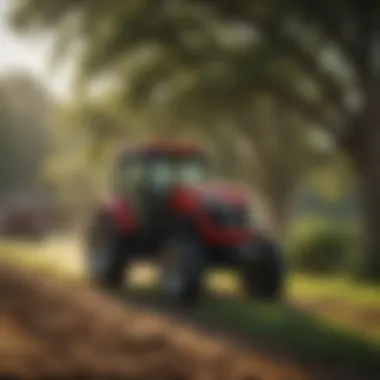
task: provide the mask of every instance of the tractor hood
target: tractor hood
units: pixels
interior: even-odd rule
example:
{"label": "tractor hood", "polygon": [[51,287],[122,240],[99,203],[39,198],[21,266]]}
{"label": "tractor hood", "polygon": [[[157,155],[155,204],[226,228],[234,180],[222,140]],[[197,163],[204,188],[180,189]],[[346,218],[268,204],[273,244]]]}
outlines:
{"label": "tractor hood", "polygon": [[204,182],[204,183],[195,185],[194,184],[192,188],[196,196],[203,201],[208,202],[224,203],[233,204],[246,204],[250,203],[251,195],[248,189],[242,186],[226,182]]}

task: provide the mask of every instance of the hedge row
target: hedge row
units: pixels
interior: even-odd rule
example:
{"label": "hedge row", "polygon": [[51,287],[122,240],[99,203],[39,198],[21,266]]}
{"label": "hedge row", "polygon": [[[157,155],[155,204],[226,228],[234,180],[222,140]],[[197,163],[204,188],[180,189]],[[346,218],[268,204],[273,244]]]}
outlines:
{"label": "hedge row", "polygon": [[334,274],[347,271],[351,266],[357,251],[358,244],[359,230],[357,226],[352,223],[321,220],[306,220],[302,221],[297,221],[292,227],[287,239],[286,245],[290,264],[294,269],[307,273],[316,274]]}

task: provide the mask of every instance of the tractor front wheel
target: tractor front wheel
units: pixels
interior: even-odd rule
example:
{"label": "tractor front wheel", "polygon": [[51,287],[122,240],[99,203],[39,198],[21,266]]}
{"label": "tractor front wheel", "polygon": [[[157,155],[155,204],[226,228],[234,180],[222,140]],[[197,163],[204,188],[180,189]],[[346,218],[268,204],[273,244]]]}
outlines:
{"label": "tractor front wheel", "polygon": [[85,255],[85,260],[87,271],[91,281],[96,285],[109,289],[118,289],[122,287],[123,283],[123,275],[126,268],[127,262],[125,253],[123,249],[121,236],[113,225],[112,220],[106,216],[99,217],[91,228],[90,235],[88,239]]}
{"label": "tractor front wheel", "polygon": [[189,306],[195,304],[200,298],[203,288],[203,277],[205,266],[205,258],[202,249],[199,244],[189,239],[173,239],[164,251],[161,260],[162,277],[161,278],[161,288],[164,298],[174,305],[181,306]]}

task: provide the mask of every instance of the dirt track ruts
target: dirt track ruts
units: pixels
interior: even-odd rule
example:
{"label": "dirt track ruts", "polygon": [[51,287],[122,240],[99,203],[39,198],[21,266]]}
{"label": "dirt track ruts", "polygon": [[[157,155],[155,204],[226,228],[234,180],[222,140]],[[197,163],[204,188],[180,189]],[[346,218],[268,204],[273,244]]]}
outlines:
{"label": "dirt track ruts", "polygon": [[355,373],[348,370],[325,368],[319,363],[301,363],[290,356],[255,348],[255,344],[243,345],[239,336],[224,336],[221,330],[206,331],[208,326],[195,318],[190,311],[171,311],[170,318],[164,308],[147,301],[128,300],[125,304],[93,290],[82,284],[65,284],[51,278],[43,278],[8,267],[1,267],[0,272],[0,379],[106,379],[229,380],[300,380],[304,379],[343,380],[372,380],[369,374]]}

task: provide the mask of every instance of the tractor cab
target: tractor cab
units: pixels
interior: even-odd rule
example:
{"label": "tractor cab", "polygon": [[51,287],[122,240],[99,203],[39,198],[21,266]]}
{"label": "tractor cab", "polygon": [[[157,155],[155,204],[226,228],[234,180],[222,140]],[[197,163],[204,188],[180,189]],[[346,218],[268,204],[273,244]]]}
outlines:
{"label": "tractor cab", "polygon": [[180,142],[171,143],[149,143],[126,149],[122,152],[118,158],[114,175],[116,195],[130,204],[141,235],[147,240],[153,241],[155,246],[166,237],[171,222],[170,197],[178,186],[197,184],[207,180],[208,164],[205,152],[198,145]]}

